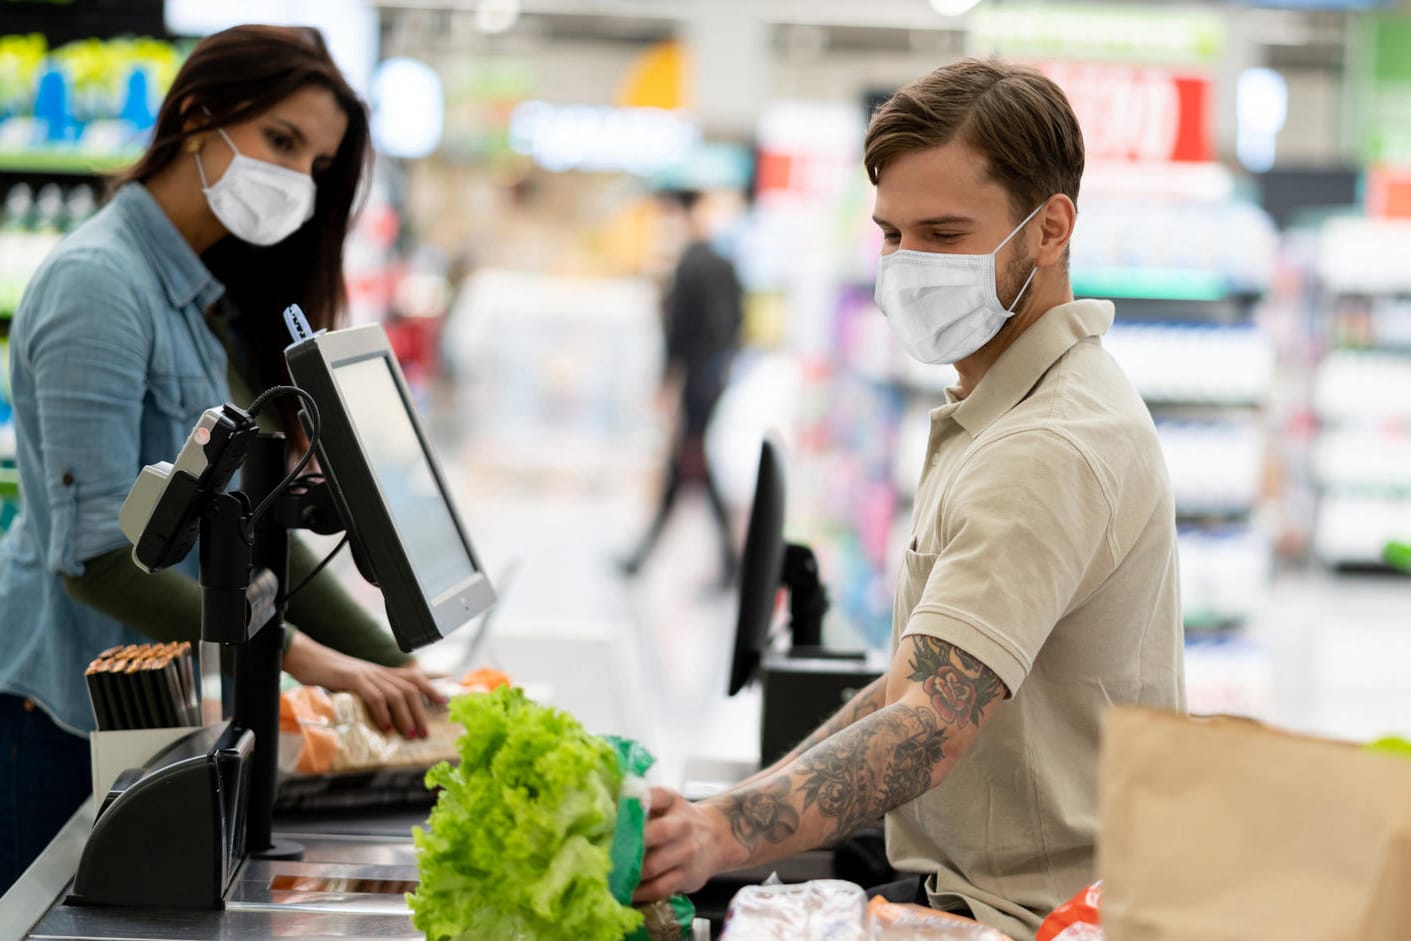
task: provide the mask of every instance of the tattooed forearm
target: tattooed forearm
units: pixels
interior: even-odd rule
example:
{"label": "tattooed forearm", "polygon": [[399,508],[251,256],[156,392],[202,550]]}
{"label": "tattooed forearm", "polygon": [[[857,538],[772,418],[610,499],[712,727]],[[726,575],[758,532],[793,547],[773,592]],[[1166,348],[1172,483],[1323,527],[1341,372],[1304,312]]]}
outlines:
{"label": "tattooed forearm", "polygon": [[[739,865],[756,864],[822,845],[918,798],[940,783],[973,741],[996,704],[1008,694],[1003,682],[978,659],[934,637],[915,636],[897,652],[892,672],[860,694],[780,765],[764,771],[732,792],[708,800],[727,820]],[[894,701],[885,705],[889,691]]]}
{"label": "tattooed forearm", "polygon": [[940,728],[932,711],[923,707],[895,705],[857,724],[805,755],[797,764],[804,796],[803,809],[817,806],[821,815],[838,821],[837,835],[844,835],[925,793],[932,785],[933,771],[944,758],[945,729]]}
{"label": "tattooed forearm", "polygon": [[921,684],[941,722],[961,730],[972,725],[978,727],[985,708],[992,702],[1006,696],[1006,688],[996,675],[977,659],[947,642],[925,635],[912,635],[914,646],[910,664],[911,672],[910,679]]}
{"label": "tattooed forearm", "polygon": [[779,843],[796,833],[800,822],[799,812],[791,805],[792,787],[788,778],[779,778],[760,786],[748,789],[738,794],[727,794],[717,799],[717,804],[729,819],[732,835],[739,844],[750,851],[755,850],[763,839],[771,843]]}
{"label": "tattooed forearm", "polygon": [[819,743],[849,727],[861,719],[878,711],[885,705],[885,675],[873,681],[818,729],[806,738],[790,755],[790,759],[797,758]]}

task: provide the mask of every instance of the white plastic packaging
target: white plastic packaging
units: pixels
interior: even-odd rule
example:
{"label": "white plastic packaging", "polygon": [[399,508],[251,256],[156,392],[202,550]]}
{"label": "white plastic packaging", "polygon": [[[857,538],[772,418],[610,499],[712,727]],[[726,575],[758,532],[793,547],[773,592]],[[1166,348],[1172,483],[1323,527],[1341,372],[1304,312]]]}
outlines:
{"label": "white plastic packaging", "polygon": [[730,941],[865,941],[864,913],[867,901],[866,894],[858,885],[839,880],[816,880],[808,883],[785,885],[749,886],[736,894],[729,908],[723,938]]}

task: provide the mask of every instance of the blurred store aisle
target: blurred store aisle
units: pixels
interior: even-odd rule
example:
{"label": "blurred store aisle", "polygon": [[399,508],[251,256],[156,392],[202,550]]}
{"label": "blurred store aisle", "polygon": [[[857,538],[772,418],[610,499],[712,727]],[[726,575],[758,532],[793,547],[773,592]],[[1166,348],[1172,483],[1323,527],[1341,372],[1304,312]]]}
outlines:
{"label": "blurred store aisle", "polygon": [[[582,718],[591,729],[632,734],[649,743],[661,758],[660,781],[680,784],[689,764],[751,761],[757,748],[759,696],[754,688],[731,700],[724,693],[735,620],[735,596],[708,590],[714,557],[712,524],[703,494],[690,494],[664,536],[659,552],[639,580],[623,580],[611,564],[650,509],[650,480],[545,496],[530,487],[493,493],[464,488],[459,495],[470,527],[494,576],[511,563],[516,569],[478,661],[497,665]],[[1241,711],[1284,727],[1340,738],[1367,739],[1390,733],[1411,733],[1411,684],[1405,680],[1411,645],[1406,615],[1411,583],[1394,577],[1333,575],[1315,571],[1281,575],[1264,607],[1244,635],[1225,643],[1206,643],[1193,636],[1187,659],[1193,711]]]}

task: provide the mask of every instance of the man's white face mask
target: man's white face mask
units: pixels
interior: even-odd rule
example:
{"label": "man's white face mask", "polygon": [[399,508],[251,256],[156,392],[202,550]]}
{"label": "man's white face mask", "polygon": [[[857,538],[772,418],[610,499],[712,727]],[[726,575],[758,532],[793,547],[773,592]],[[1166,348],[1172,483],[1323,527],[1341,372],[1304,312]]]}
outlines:
{"label": "man's white face mask", "polygon": [[1008,309],[997,298],[996,255],[1043,209],[1043,203],[1007,235],[991,253],[976,255],[899,250],[881,257],[876,278],[875,301],[908,354],[924,364],[951,364],[965,359],[991,341],[1014,311],[1037,271],[1034,267]]}

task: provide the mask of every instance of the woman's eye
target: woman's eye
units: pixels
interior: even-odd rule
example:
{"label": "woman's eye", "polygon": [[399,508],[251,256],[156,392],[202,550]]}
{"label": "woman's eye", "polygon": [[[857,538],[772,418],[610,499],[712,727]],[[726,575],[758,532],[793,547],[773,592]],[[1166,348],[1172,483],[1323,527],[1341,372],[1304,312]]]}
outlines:
{"label": "woman's eye", "polygon": [[276,132],[268,132],[267,137],[273,147],[280,152],[290,152],[293,148],[293,141],[289,136]]}
{"label": "woman's eye", "polygon": [[895,232],[883,232],[883,236],[884,242],[890,243],[899,241],[900,237],[899,233]]}

